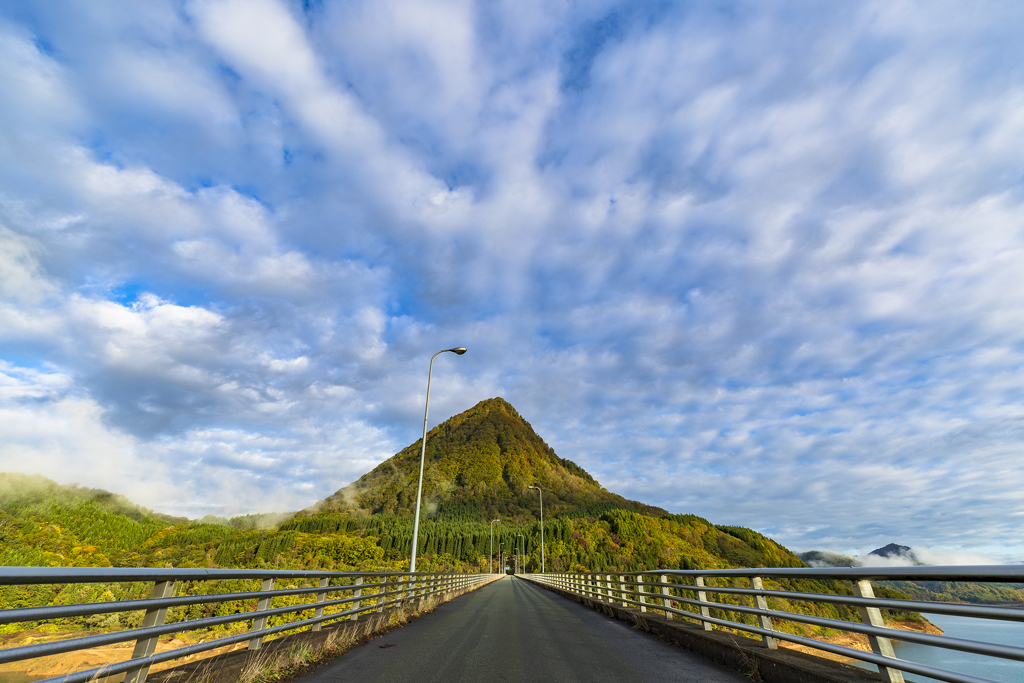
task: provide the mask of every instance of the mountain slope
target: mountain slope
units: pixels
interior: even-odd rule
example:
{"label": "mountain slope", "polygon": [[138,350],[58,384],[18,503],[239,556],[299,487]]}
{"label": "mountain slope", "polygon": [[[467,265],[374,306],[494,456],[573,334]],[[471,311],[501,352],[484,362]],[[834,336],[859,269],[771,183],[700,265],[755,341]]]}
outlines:
{"label": "mountain slope", "polygon": [[[557,455],[507,401],[499,397],[486,400],[438,425],[428,433],[423,495],[425,513],[443,518],[485,522],[496,517],[525,522],[539,519],[538,494],[528,486],[540,486],[544,491],[544,514],[552,518],[560,514],[597,513],[614,507],[657,515],[668,514],[663,510],[626,499],[605,489],[578,465]],[[422,441],[418,440],[321,503],[317,510],[358,510],[371,514],[412,515],[415,502]]]}
{"label": "mountain slope", "polygon": [[0,473],[0,565],[52,566],[108,566],[126,561],[131,550],[140,546],[158,531],[188,520],[159,514],[135,504],[123,496],[96,489],[74,486],[63,486],[41,476],[16,473]]}

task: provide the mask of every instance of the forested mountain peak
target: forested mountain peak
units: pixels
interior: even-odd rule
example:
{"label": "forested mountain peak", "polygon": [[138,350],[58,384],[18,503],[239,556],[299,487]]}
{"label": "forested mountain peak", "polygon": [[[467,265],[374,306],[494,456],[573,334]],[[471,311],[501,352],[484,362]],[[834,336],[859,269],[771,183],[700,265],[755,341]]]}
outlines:
{"label": "forested mountain peak", "polygon": [[[499,396],[484,401],[436,426],[428,433],[423,495],[427,514],[467,521],[485,521],[498,516],[531,521],[539,516],[538,494],[529,486],[540,486],[544,491],[545,514],[585,512],[598,508],[621,507],[656,514],[665,512],[623,498],[606,490],[585,470],[570,460],[560,458],[510,403]],[[320,504],[317,509],[351,509],[380,514],[412,515],[415,502],[421,442],[417,440],[358,480],[338,491]]]}

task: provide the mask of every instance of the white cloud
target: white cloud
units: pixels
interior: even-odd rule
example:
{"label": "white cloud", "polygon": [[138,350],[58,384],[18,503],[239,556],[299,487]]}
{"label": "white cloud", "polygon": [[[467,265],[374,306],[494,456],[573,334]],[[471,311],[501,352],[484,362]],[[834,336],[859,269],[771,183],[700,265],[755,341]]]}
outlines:
{"label": "white cloud", "polygon": [[1024,143],[1024,75],[1013,7],[967,12],[955,4],[869,3],[786,11],[780,2],[746,6],[729,18],[702,8],[652,13],[639,5],[328,3],[309,8],[273,1],[195,0],[184,7],[159,1],[127,12],[104,3],[72,3],[61,11],[25,5],[0,26],[5,69],[0,84],[0,357],[8,359],[7,419],[70,435],[47,445],[23,431],[1,443],[55,464],[92,445],[118,453],[144,481],[147,462],[180,483],[140,501],[198,514],[258,506],[299,507],[345,483],[416,438],[431,351],[464,343],[471,353],[436,365],[431,413],[438,421],[492,395],[508,397],[554,447],[623,495],[723,522],[749,525],[800,547],[865,548],[892,541],[1004,557],[990,548],[1015,547],[1024,428],[1022,366],[1024,218],[1019,161]]}

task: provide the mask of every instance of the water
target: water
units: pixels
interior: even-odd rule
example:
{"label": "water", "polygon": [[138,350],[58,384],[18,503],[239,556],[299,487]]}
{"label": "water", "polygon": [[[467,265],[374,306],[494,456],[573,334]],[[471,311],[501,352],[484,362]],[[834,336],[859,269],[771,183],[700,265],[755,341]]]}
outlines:
{"label": "water", "polygon": [[[997,658],[909,643],[894,642],[895,655],[899,658],[959,673],[965,673],[1003,683],[1012,683],[1024,681],[1024,662]],[[926,615],[929,620],[943,630],[946,636],[983,642],[1019,646],[1024,646],[1024,623],[942,615]],[[924,683],[932,683],[935,679],[914,674],[905,674],[906,680]],[[875,665],[857,662],[856,666],[877,672]]]}

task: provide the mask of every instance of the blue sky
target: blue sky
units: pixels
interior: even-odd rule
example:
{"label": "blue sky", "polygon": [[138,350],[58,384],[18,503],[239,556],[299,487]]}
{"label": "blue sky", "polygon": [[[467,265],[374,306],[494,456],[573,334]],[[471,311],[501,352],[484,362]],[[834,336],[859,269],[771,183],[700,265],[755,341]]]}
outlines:
{"label": "blue sky", "polygon": [[974,553],[1000,560],[1024,559],[1019,532],[1024,506],[1024,48],[1024,5],[996,2],[503,2],[207,0],[131,4],[92,2],[6,3],[0,11],[0,432],[0,468],[120,491],[151,508],[191,516],[299,509],[327,495],[418,438],[428,358],[436,349],[465,344],[468,355],[439,357],[432,394],[432,424],[498,394],[512,402],[559,454],[581,464],[611,490],[668,509],[755,528],[794,548],[863,552],[892,541],[941,553]]}

